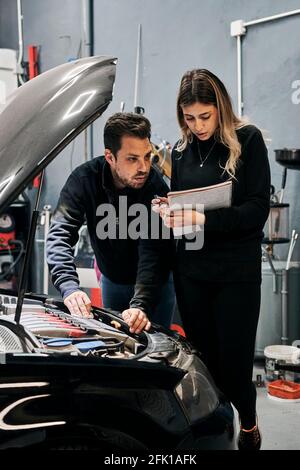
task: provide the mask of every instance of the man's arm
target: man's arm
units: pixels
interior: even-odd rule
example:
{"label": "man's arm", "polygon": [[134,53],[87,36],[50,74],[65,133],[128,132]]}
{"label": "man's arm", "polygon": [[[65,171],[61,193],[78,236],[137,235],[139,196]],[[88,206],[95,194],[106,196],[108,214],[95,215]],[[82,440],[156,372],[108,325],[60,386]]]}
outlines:
{"label": "man's arm", "polygon": [[130,308],[138,308],[147,313],[151,319],[151,317],[160,297],[162,287],[166,283],[169,278],[172,260],[172,252],[173,246],[171,240],[141,240],[139,247],[139,258],[137,278],[135,288],[134,296],[130,302]]}
{"label": "man's arm", "polygon": [[[169,277],[172,262],[173,244],[171,232],[166,232],[166,228],[163,226],[162,221],[158,214],[152,213],[151,203],[148,208],[149,217],[148,224],[148,238],[141,239],[139,245],[139,257],[137,275],[134,295],[130,302],[130,308],[124,312],[130,312],[138,309],[139,311],[146,312],[150,319],[159,299],[162,287],[167,281]],[[156,193],[162,196],[166,196],[169,189],[161,176],[157,176],[153,193],[153,198]],[[151,238],[151,223],[159,230],[158,239]],[[162,230],[169,238],[162,239]]]}
{"label": "man's arm", "polygon": [[61,192],[58,204],[54,214],[51,220],[51,224],[47,239],[46,247],[47,259],[48,264],[53,284],[59,290],[70,313],[81,316],[90,316],[90,309],[91,303],[89,297],[79,288],[79,280],[74,261],[74,247],[77,242],[79,237],[78,232],[84,221],[85,213],[85,209],[82,196],[82,187],[79,179],[72,172]]}

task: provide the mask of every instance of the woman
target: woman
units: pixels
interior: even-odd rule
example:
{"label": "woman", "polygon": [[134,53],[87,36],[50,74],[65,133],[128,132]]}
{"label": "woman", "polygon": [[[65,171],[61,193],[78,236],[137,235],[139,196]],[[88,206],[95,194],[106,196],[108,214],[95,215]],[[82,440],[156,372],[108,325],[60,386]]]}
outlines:
{"label": "woman", "polygon": [[[182,78],[177,101],[177,114],[182,136],[172,151],[172,174],[171,187],[172,191],[191,189],[217,184],[230,179],[233,184],[232,207],[201,212],[195,210],[171,211],[167,208],[160,211],[167,226],[174,228],[192,225],[204,225],[204,247],[199,250],[185,250],[185,242],[182,238],[177,244],[175,272],[175,285],[178,305],[187,336],[201,352],[203,360],[207,365],[220,389],[224,392],[239,412],[241,428],[238,443],[240,449],[259,450],[261,439],[256,420],[256,392],[252,379],[255,339],[260,306],[261,262],[261,250],[262,230],[268,216],[269,202],[270,174],[266,148],[261,133],[255,126],[247,124],[234,114],[230,98],[224,84],[207,69],[187,71]],[[158,203],[167,201],[163,199],[152,201]]]}

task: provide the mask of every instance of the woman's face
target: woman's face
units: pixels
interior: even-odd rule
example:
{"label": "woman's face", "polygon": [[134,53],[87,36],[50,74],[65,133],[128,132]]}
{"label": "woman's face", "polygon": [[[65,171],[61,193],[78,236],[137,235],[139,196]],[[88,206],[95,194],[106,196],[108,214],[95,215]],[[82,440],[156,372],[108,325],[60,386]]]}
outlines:
{"label": "woman's face", "polygon": [[185,106],[181,106],[185,122],[193,134],[200,140],[204,141],[209,139],[213,135],[219,124],[219,120],[218,111],[215,105],[205,104],[198,102],[191,105]]}

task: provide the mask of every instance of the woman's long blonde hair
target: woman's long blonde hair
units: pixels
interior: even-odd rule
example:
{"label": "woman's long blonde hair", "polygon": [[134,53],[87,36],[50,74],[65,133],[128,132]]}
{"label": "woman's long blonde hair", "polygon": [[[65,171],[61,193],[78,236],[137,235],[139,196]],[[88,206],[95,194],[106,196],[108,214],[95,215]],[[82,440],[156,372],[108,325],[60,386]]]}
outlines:
{"label": "woman's long blonde hair", "polygon": [[229,148],[229,156],[224,169],[232,177],[234,177],[238,160],[241,154],[241,146],[237,137],[236,130],[248,124],[248,122],[237,117],[233,110],[230,97],[224,85],[217,76],[205,69],[196,69],[186,72],[182,78],[177,99],[177,117],[182,134],[181,140],[179,141],[176,149],[182,152],[193,139],[193,135],[185,122],[183,113],[182,106],[189,106],[196,103],[211,104],[216,106],[218,113],[219,125],[215,132],[215,139]]}

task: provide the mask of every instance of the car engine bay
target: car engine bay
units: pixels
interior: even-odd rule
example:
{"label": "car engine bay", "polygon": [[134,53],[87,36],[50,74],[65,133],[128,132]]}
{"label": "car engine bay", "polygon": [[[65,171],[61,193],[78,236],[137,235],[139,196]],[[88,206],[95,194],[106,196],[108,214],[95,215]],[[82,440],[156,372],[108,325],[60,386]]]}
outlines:
{"label": "car engine bay", "polygon": [[[94,318],[86,318],[74,316],[61,310],[55,305],[44,303],[40,300],[26,298],[22,308],[20,324],[16,324],[14,319],[17,302],[17,296],[0,294],[0,353],[26,353],[65,354],[75,356],[83,356],[122,359],[140,359],[156,362],[177,352],[176,340],[160,332],[155,332],[150,335],[143,333],[142,335],[130,334],[127,326],[121,318],[116,318],[116,312],[110,314],[99,309],[93,309]],[[151,336],[151,341],[146,340]]]}

